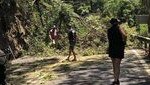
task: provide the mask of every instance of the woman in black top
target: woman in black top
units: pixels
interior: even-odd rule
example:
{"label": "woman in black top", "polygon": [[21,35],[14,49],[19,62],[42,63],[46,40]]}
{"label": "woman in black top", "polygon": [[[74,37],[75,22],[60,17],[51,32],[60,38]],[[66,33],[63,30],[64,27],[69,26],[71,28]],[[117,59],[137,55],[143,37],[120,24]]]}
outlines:
{"label": "woman in black top", "polygon": [[108,36],[109,44],[109,48],[108,50],[109,56],[111,59],[113,64],[114,78],[114,83],[113,81],[112,85],[118,85],[120,84],[119,80],[120,70],[120,65],[121,61],[124,57],[124,52],[126,41],[126,34],[124,30],[120,28],[119,23],[119,21],[117,19],[113,18],[110,20],[110,22],[112,25],[113,26],[109,29],[108,30]]}

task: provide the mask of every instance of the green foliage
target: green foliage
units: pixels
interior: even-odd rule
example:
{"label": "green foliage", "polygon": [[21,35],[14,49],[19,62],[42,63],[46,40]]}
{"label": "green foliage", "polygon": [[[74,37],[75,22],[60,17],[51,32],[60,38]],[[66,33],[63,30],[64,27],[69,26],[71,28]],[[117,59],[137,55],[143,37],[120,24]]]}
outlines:
{"label": "green foliage", "polygon": [[[38,7],[34,2],[33,4],[33,0],[18,0],[18,3],[21,7],[23,11],[24,9],[26,13],[29,14],[28,18],[30,22],[30,30],[29,28],[30,35],[29,35],[27,40],[29,44],[30,48],[29,50],[30,54],[39,54],[45,56],[49,56],[55,54],[55,53],[67,55],[68,50],[67,29],[67,25],[70,25],[74,27],[77,32],[78,39],[77,48],[77,52],[81,53],[83,55],[90,55],[102,53],[106,53],[105,52],[107,48],[107,30],[110,26],[109,21],[112,17],[122,18],[128,21],[129,25],[134,26],[135,24],[134,19],[134,15],[137,14],[137,9],[141,7],[140,6],[139,0],[42,0],[38,3]],[[48,33],[48,29],[50,29],[53,24],[57,25],[60,31],[60,35],[61,37],[58,42],[61,49],[57,50],[56,49],[51,47],[51,41],[49,40]],[[135,33],[135,29],[133,28],[128,27],[126,23],[125,28],[127,28],[128,35]],[[84,49],[83,53],[79,51]],[[129,40],[131,39],[130,37]]]}
{"label": "green foliage", "polygon": [[78,7],[80,8],[77,9],[78,14],[83,15],[89,14],[89,12],[90,6],[88,6],[85,4],[80,4],[82,5]]}
{"label": "green foliage", "polygon": [[129,27],[127,23],[123,24],[122,26],[125,30],[127,34],[127,45],[125,46],[130,47],[134,47],[138,44],[136,43],[135,42],[136,39],[132,36],[133,34],[136,35],[138,34],[136,30],[138,29],[136,27],[132,27],[131,29],[130,25]]}
{"label": "green foliage", "polygon": [[146,36],[144,37],[148,36],[148,25],[146,24],[141,24],[140,27],[139,34],[142,36]]}

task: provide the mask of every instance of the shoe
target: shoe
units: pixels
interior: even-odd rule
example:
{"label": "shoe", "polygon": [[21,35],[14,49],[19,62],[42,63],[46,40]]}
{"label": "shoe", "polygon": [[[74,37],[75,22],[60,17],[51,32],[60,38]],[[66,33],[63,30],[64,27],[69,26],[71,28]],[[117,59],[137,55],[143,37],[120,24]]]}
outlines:
{"label": "shoe", "polygon": [[118,80],[111,83],[113,84],[110,85],[120,85],[120,81]]}
{"label": "shoe", "polygon": [[77,61],[77,59],[73,59],[72,61]]}
{"label": "shoe", "polygon": [[70,61],[69,57],[68,59],[67,57],[66,61]]}

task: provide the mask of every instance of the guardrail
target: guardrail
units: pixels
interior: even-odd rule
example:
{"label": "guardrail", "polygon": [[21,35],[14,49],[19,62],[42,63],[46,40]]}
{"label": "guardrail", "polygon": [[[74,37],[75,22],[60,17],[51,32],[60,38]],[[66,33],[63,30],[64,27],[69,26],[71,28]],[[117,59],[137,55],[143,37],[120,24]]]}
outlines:
{"label": "guardrail", "polygon": [[143,45],[141,45],[145,47],[144,48],[146,52],[147,54],[148,52],[148,57],[150,57],[150,38],[137,35],[131,35],[140,41]]}

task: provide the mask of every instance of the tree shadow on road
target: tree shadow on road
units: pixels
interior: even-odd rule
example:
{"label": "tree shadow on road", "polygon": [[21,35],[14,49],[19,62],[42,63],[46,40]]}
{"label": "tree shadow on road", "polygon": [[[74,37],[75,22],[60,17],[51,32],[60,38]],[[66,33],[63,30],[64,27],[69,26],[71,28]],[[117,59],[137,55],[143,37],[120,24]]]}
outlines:
{"label": "tree shadow on road", "polygon": [[[71,62],[63,63],[59,62],[59,59],[57,58],[52,58],[37,60],[33,62],[21,63],[14,64],[10,65],[10,66],[7,72],[9,72],[6,74],[9,74],[8,79],[9,83],[16,85],[21,85],[26,83],[27,84],[32,85],[28,81],[34,82],[34,80],[36,81],[39,79],[28,79],[26,78],[26,74],[31,72],[35,72],[42,69],[46,66],[49,65],[53,65],[57,63],[57,65],[53,67],[52,68],[54,72],[61,74],[64,74],[58,77],[62,77],[62,79],[54,79],[60,81],[55,84],[56,85],[109,85],[113,80],[113,76],[111,60],[107,58],[109,57],[107,56],[105,56],[102,60],[101,58],[99,59],[95,58],[95,59],[90,58],[83,61]],[[121,65],[121,78],[120,80],[123,85],[146,85],[150,83],[150,79],[148,75],[148,73],[146,73],[143,67],[139,62],[138,58],[136,58],[134,54],[126,54],[126,56]],[[76,64],[78,65],[73,66],[71,65]],[[53,80],[48,80],[51,82],[53,82]],[[95,57],[99,57],[101,56],[97,56]],[[49,85],[48,83],[47,85]]]}
{"label": "tree shadow on road", "polygon": [[10,62],[8,68],[10,69],[7,69],[7,78],[8,76],[7,80],[9,84],[16,85],[21,85],[25,83],[29,84],[28,83],[27,81],[28,81],[26,78],[26,74],[28,73],[35,72],[42,69],[44,66],[54,64],[59,62],[59,59],[55,58],[48,58],[50,59],[45,59],[37,60],[33,62],[20,63],[14,64],[10,64]]}
{"label": "tree shadow on road", "polygon": [[[102,83],[107,84],[105,83],[110,82],[110,80],[108,80],[113,78],[111,71],[112,73],[111,64],[110,66],[111,62],[110,60],[96,59],[87,59],[84,61],[77,61],[81,63],[75,67],[72,68],[71,71],[66,71],[67,78],[63,80],[62,80],[57,84],[60,85],[100,85],[100,83]],[[63,72],[59,70],[58,72]],[[106,77],[107,75],[108,79]],[[101,56],[96,56],[99,57]],[[59,66],[58,68],[60,68]],[[71,68],[70,66],[69,68]]]}
{"label": "tree shadow on road", "polygon": [[150,65],[150,57],[148,56],[144,56],[143,59],[144,59],[146,63]]}
{"label": "tree shadow on road", "polygon": [[[110,59],[107,59],[107,58],[103,60],[96,60],[90,61],[86,60],[83,62],[78,66],[73,69],[73,70],[66,74],[67,76],[67,78],[59,82],[58,85],[110,85],[110,84],[113,80],[112,65]],[[121,66],[121,78],[120,80],[122,85],[148,85],[150,83],[150,79],[148,75],[145,71],[143,67],[141,65],[138,60],[135,56],[134,54],[128,54],[124,60]],[[99,57],[98,55],[97,57]]]}

